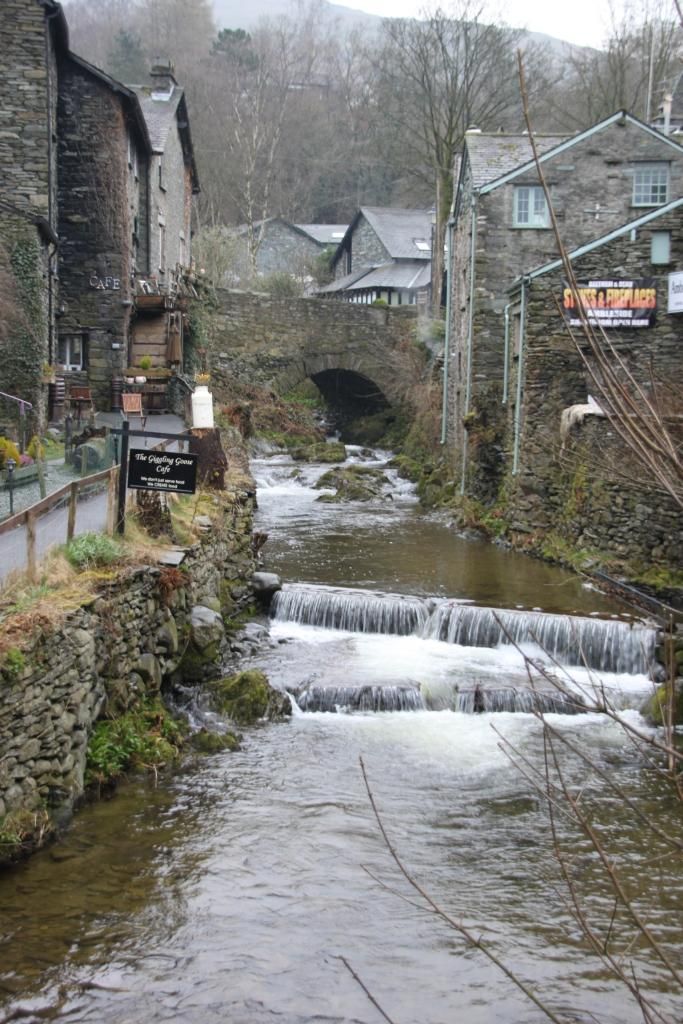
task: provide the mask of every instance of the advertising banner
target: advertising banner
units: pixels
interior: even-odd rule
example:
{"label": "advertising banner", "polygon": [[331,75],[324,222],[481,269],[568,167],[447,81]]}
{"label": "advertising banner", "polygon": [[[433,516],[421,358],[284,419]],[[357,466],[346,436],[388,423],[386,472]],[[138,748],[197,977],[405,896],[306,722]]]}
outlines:
{"label": "advertising banner", "polygon": [[[656,282],[653,277],[635,280],[594,280],[578,283],[578,292],[589,324],[607,329],[618,328],[645,328],[654,326],[657,306]],[[581,326],[578,303],[570,287],[564,286],[562,303],[565,319],[572,328]]]}
{"label": "advertising banner", "polygon": [[195,494],[198,456],[193,454],[155,451],[143,449],[131,449],[129,455],[127,487],[135,489],[143,489],[190,494]]}
{"label": "advertising banner", "polygon": [[668,313],[683,313],[683,270],[669,274],[668,281]]}

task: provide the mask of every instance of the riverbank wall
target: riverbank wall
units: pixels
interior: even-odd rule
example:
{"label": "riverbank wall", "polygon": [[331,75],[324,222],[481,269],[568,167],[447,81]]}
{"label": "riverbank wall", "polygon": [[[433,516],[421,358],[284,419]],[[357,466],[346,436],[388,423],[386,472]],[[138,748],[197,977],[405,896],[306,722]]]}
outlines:
{"label": "riverbank wall", "polygon": [[0,656],[0,863],[41,844],[58,821],[68,817],[85,792],[88,745],[98,719],[121,716],[128,708],[159,695],[163,688],[185,677],[185,664],[192,679],[199,678],[219,660],[227,627],[253,602],[251,579],[256,563],[252,535],[255,500],[253,490],[218,499],[216,516],[201,516],[202,535],[196,544],[174,552],[180,565],[147,564],[124,567],[99,584],[96,593],[49,624],[38,620],[20,643]]}

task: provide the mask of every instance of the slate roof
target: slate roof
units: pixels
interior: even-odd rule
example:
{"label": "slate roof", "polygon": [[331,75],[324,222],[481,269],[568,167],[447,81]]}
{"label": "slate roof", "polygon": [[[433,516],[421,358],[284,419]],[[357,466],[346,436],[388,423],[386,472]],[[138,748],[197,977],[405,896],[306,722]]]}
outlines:
{"label": "slate roof", "polygon": [[163,153],[169,133],[176,121],[177,110],[183,95],[183,89],[175,84],[170,99],[159,100],[153,98],[153,88],[148,86],[140,86],[134,85],[129,87],[137,96],[146,122],[153,151],[157,153]]}
{"label": "slate roof", "polygon": [[[465,143],[472,176],[473,187],[477,188],[489,183],[533,159],[532,149],[527,135],[511,135],[499,133],[490,133],[468,132],[465,137]],[[546,152],[568,139],[570,135],[537,135],[536,141],[539,152]]]}
{"label": "slate roof", "polygon": [[[391,257],[397,259],[431,260],[431,242],[432,216],[430,210],[422,210],[375,207],[362,207],[360,211],[373,229]],[[415,244],[415,240],[421,240],[429,244],[427,251],[420,251]],[[359,218],[358,214],[350,226],[349,231],[353,230]]]}
{"label": "slate roof", "polygon": [[114,92],[118,93],[128,105],[140,133],[147,147],[151,146],[147,123],[137,95],[133,88],[126,86],[114,79],[102,70],[91,64],[79,55],[69,51],[66,56],[68,60],[84,71],[96,78]]}
{"label": "slate roof", "polygon": [[394,288],[401,289],[415,289],[429,286],[431,279],[431,264],[421,259],[415,260],[403,260],[399,263],[389,262],[376,267],[364,268],[337,280],[319,290],[317,294],[328,294],[369,289]]}
{"label": "slate roof", "polygon": [[342,225],[334,224],[330,225],[324,224],[296,224],[295,227],[309,236],[315,241],[323,246],[332,245],[339,245],[347,231],[348,225],[344,224]]}

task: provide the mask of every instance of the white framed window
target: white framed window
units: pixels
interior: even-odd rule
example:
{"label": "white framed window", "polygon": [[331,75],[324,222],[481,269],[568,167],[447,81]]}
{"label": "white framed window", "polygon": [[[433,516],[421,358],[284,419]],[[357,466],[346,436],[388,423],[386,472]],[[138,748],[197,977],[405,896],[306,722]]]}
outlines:
{"label": "white framed window", "polygon": [[64,367],[67,372],[81,371],[87,367],[87,334],[82,333],[63,334],[58,337],[58,363]]}
{"label": "white framed window", "polygon": [[668,163],[651,163],[649,164],[639,164],[634,167],[633,186],[633,206],[657,206],[666,203],[668,199],[669,171]]}
{"label": "white framed window", "polygon": [[514,191],[514,201],[513,226],[525,228],[548,228],[550,224],[549,211],[542,186],[515,186]]}

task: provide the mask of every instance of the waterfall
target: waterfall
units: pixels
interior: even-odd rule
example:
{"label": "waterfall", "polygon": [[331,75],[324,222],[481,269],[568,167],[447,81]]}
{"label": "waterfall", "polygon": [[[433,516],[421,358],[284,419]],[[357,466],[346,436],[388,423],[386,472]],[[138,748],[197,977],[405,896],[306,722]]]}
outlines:
{"label": "waterfall", "polygon": [[340,710],[381,711],[409,711],[422,710],[425,706],[418,687],[369,685],[353,687],[317,686],[313,685],[293,696],[302,711],[314,711],[335,712]]}
{"label": "waterfall", "polygon": [[635,674],[649,672],[653,664],[656,633],[653,629],[621,621],[489,608],[446,602],[437,607],[425,626],[422,635],[462,646],[495,647],[501,644],[535,644],[561,664],[585,667],[601,671]]}
{"label": "waterfall", "polygon": [[274,595],[271,607],[271,616],[278,620],[352,632],[373,633],[404,636],[418,633],[426,625],[429,615],[427,603],[417,597],[320,587],[288,586]]}
{"label": "waterfall", "polygon": [[[523,662],[511,645],[533,645],[532,659],[573,667],[580,685],[590,694],[593,683],[585,678],[586,671],[645,677],[653,667],[656,631],[640,623],[475,606],[448,600],[303,584],[288,585],[274,596],[270,614],[277,621],[360,634],[375,634],[363,640],[369,661],[340,664],[331,661],[328,683],[295,684],[292,688],[298,707],[305,711],[359,710],[364,711],[450,710],[467,713],[510,712],[576,714],[588,709],[583,699],[564,686],[564,673],[559,670],[556,688],[547,674],[536,671],[532,683]],[[401,638],[384,650],[382,636]],[[345,638],[343,643],[360,644],[360,639]],[[618,690],[620,683],[607,680],[607,685]]]}

